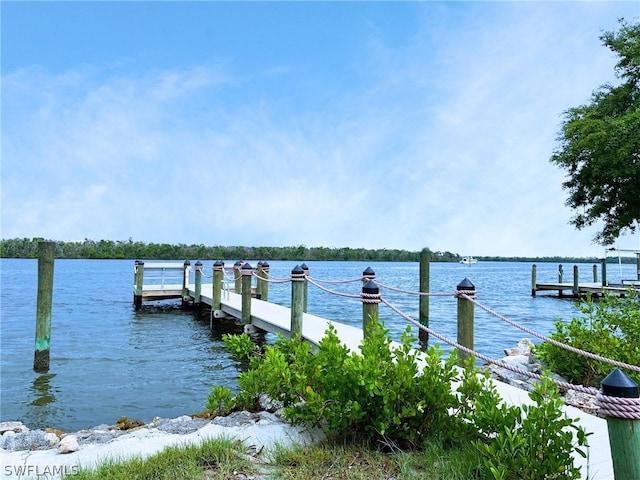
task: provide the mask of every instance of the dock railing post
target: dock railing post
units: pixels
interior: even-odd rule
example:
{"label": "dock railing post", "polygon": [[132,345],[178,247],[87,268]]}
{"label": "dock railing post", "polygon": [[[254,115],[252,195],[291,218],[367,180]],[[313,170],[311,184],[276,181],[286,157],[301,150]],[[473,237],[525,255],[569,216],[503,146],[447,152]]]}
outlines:
{"label": "dock railing post", "polygon": [[195,264],[195,286],[194,303],[197,307],[201,303],[201,299],[202,277],[203,265],[199,260]]}
{"label": "dock railing post", "polygon": [[304,281],[305,283],[304,271],[300,265],[296,265],[291,272],[291,324],[290,329],[291,339],[296,338],[301,338],[302,334],[302,329],[304,310]]}
{"label": "dock railing post", "polygon": [[135,283],[134,304],[135,310],[140,310],[142,306],[143,289],[144,275],[144,261],[136,261],[134,265],[135,271]]}
{"label": "dock railing post", "polygon": [[573,269],[573,296],[578,298],[579,294],[579,275],[578,266],[574,264]]}
{"label": "dock railing post", "polygon": [[531,282],[531,296],[534,297],[536,296],[537,274],[537,265],[533,263],[532,267]]}
{"label": "dock railing post", "polygon": [[309,267],[305,264],[307,263],[302,263],[301,267],[304,273],[303,292],[303,312],[306,313],[308,312],[307,307],[308,309],[308,283],[307,279],[309,275]]}
{"label": "dock railing post", "polygon": [[55,253],[55,242],[38,242],[38,276],[35,335],[34,364],[34,370],[37,372],[48,372],[50,364],[50,351],[51,323],[53,288],[54,261]]}
{"label": "dock railing post", "polygon": [[[419,260],[419,291],[422,293],[429,293],[430,289],[430,271],[431,251],[427,248],[423,248],[420,253]],[[429,296],[425,295],[420,295],[419,300],[419,323],[425,327],[429,327]],[[421,329],[419,332],[419,341],[424,348],[428,345],[429,333]]]}
{"label": "dock railing post", "polygon": [[241,271],[242,263],[241,261],[237,261],[234,263],[233,270],[235,293],[237,294],[241,294],[242,292],[242,276]]}
{"label": "dock railing post", "polygon": [[251,323],[251,319],[252,281],[253,268],[247,261],[240,269],[241,276],[242,308],[242,324],[247,325]]}
{"label": "dock railing post", "polygon": [[594,263],[592,267],[593,277],[593,282],[596,283],[598,282],[598,271],[596,263],[595,265]]}
{"label": "dock railing post", "polygon": [[363,312],[362,322],[363,336],[367,338],[368,327],[371,322],[378,322],[378,315],[380,299],[379,288],[373,280],[367,280],[362,287],[361,300],[362,298]]}
{"label": "dock railing post", "polygon": [[262,261],[258,261],[256,268],[256,298],[258,299],[262,299],[262,289],[264,281],[263,278],[263,263]]}
{"label": "dock railing post", "polygon": [[602,287],[606,287],[607,285],[607,274],[606,261],[606,257],[602,259],[601,260],[602,282]]}
{"label": "dock railing post", "polygon": [[[636,479],[640,478],[640,406],[638,385],[620,370],[616,368],[601,383],[601,393],[598,397],[600,409],[599,413],[606,416],[614,474],[616,480]],[[608,398],[612,397],[629,399],[630,407],[623,412],[620,408],[622,402],[612,403]]]}
{"label": "dock railing post", "polygon": [[212,304],[212,311],[219,310],[221,307],[222,292],[222,288],[224,273],[224,262],[218,259],[213,265],[213,281]]}
{"label": "dock railing post", "polygon": [[559,264],[558,269],[558,283],[563,283],[563,265],[561,264]]}
{"label": "dock railing post", "polygon": [[637,270],[637,280],[640,281],[640,253],[639,251],[636,255],[637,259],[636,258]]}
{"label": "dock railing post", "polygon": [[189,260],[185,260],[183,267],[182,290],[182,307],[184,307],[188,304],[189,298],[189,285],[190,265],[191,265]]}
{"label": "dock railing post", "polygon": [[268,291],[269,283],[267,279],[268,279],[269,271],[270,267],[267,261],[263,261],[262,268],[262,270],[264,278],[262,287],[261,292],[261,299],[264,301],[268,301]]}
{"label": "dock railing post", "polygon": [[[458,295],[457,300],[457,343],[469,349],[473,350],[474,346],[474,303]],[[462,293],[470,297],[475,297],[475,286],[466,278],[456,286],[458,294]],[[466,359],[470,357],[470,354],[461,351],[459,352],[460,362],[460,366],[463,366]]]}

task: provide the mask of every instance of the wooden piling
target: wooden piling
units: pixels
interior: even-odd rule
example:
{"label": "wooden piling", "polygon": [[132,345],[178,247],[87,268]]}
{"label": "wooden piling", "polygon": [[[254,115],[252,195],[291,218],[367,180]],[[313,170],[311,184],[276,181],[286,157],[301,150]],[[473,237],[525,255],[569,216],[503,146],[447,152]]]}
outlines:
{"label": "wooden piling", "polygon": [[233,270],[235,293],[237,294],[241,294],[242,292],[242,275],[241,271],[242,263],[241,261],[237,261],[234,263]]}
{"label": "wooden piling", "polygon": [[608,403],[607,397],[613,397],[633,399],[639,399],[638,385],[620,370],[615,368],[601,383],[600,407],[605,409],[611,454],[613,463],[614,479],[620,480],[640,479],[640,412],[625,414],[615,409],[607,409]]}
{"label": "wooden piling", "polygon": [[536,295],[537,275],[537,265],[533,263],[532,267],[531,280],[531,296],[535,297]]}
{"label": "wooden piling", "polygon": [[241,276],[242,312],[242,324],[247,325],[251,323],[251,311],[252,289],[252,280],[253,268],[247,261],[240,269]]}
{"label": "wooden piling", "polygon": [[136,260],[134,264],[135,274],[134,273],[135,283],[134,304],[135,310],[140,310],[142,306],[143,287],[144,275],[144,262]]}
{"label": "wooden piling", "polygon": [[194,303],[196,306],[200,306],[201,302],[202,278],[203,265],[199,260],[195,264],[195,284]]}
{"label": "wooden piling", "polygon": [[601,259],[601,263],[602,281],[602,286],[605,287],[607,286],[607,273],[606,262],[606,258],[602,258],[604,259]]}
{"label": "wooden piling", "polygon": [[[558,267],[558,283],[561,284],[563,283],[563,266],[561,263]],[[561,289],[559,290],[558,291],[558,295],[559,297],[563,297],[563,290]]]}
{"label": "wooden piling", "polygon": [[218,310],[221,308],[222,292],[222,288],[224,273],[224,262],[219,260],[213,264],[213,281],[212,304],[212,310]]}
{"label": "wooden piling", "polygon": [[579,275],[578,266],[574,264],[573,269],[573,296],[575,297],[579,297]]}
{"label": "wooden piling", "polygon": [[[427,248],[423,248],[420,254],[419,261],[419,291],[422,293],[429,293],[430,289],[430,271],[431,251]],[[420,295],[419,300],[419,320],[420,324],[426,327],[429,327],[429,297],[426,295]],[[419,340],[424,347],[428,345],[429,336],[428,332],[421,330],[419,332]]]}
{"label": "wooden piling", "polygon": [[263,263],[262,261],[258,261],[256,268],[256,298],[258,299],[262,299],[262,289],[263,283],[265,283],[263,279]]}
{"label": "wooden piling", "polygon": [[[474,304],[465,298],[459,297],[457,299],[457,343],[469,349],[473,350],[474,346]],[[469,296],[475,297],[475,286],[466,278],[456,286],[457,292],[463,293]],[[470,357],[470,354],[461,351],[459,352],[460,362],[460,366],[463,366],[466,359]]]}
{"label": "wooden piling", "polygon": [[51,319],[52,309],[53,283],[55,247],[55,242],[38,242],[38,281],[37,294],[36,317],[34,361],[34,370],[37,372],[45,372],[49,371],[50,359]]}
{"label": "wooden piling", "polygon": [[307,279],[309,275],[309,267],[305,264],[307,263],[302,263],[301,267],[303,271],[304,275],[303,290],[303,312],[306,313],[308,312],[307,307],[308,309],[308,283]]}
{"label": "wooden piling", "polygon": [[304,271],[300,265],[296,265],[291,272],[291,324],[290,329],[291,339],[296,338],[301,338],[302,334],[302,327],[304,311],[304,284],[305,282]]}
{"label": "wooden piling", "polygon": [[637,280],[640,281],[640,252],[639,252],[637,253],[636,254],[636,260],[637,276]]}
{"label": "wooden piling", "polygon": [[596,283],[598,282],[598,269],[596,264],[594,264],[592,268],[593,276],[593,282]]}
{"label": "wooden piling", "polygon": [[182,301],[181,303],[184,308],[188,304],[189,300],[189,279],[190,261],[185,259],[183,266],[182,292]]}
{"label": "wooden piling", "polygon": [[367,280],[362,287],[362,296],[361,294],[363,308],[362,315],[362,327],[364,336],[367,337],[368,327],[371,322],[378,322],[378,314],[380,299],[379,288],[373,280]]}
{"label": "wooden piling", "polygon": [[268,291],[269,285],[268,278],[270,267],[267,261],[263,261],[262,268],[262,270],[264,278],[262,287],[261,292],[261,299],[264,301],[268,301]]}

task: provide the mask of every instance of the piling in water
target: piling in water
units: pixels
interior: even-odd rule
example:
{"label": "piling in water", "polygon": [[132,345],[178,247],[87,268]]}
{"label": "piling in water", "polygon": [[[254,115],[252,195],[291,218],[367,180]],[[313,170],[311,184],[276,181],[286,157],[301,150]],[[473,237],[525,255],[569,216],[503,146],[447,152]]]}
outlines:
{"label": "piling in water", "polygon": [[50,364],[50,349],[51,327],[52,300],[53,286],[54,260],[55,242],[39,242],[38,247],[38,281],[35,336],[34,369],[37,372],[48,372]]}

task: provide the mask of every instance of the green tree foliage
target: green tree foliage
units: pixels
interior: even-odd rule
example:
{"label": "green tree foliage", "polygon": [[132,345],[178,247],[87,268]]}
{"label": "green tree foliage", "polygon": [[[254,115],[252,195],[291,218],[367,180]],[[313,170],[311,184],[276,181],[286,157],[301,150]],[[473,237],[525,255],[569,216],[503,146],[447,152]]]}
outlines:
{"label": "green tree foliage", "polygon": [[598,244],[607,245],[613,243],[618,236],[626,231],[635,232],[640,224],[640,23],[629,23],[621,20],[618,32],[606,32],[600,38],[605,46],[612,50],[618,57],[615,74],[622,82],[618,85],[605,84],[594,92],[589,104],[567,110],[558,140],[560,144],[551,157],[551,161],[566,170],[568,178],[562,185],[569,194],[566,204],[577,212],[570,222],[580,230],[599,221],[603,223],[602,230],[593,237]]}

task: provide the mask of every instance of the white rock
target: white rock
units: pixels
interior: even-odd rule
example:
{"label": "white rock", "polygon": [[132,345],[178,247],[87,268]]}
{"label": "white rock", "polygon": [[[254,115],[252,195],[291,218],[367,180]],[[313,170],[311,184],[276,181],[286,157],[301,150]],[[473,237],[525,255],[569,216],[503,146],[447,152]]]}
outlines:
{"label": "white rock", "polygon": [[58,448],[59,453],[65,454],[77,451],[80,447],[76,435],[68,435],[61,439]]}
{"label": "white rock", "polygon": [[6,432],[21,433],[25,433],[29,431],[29,428],[25,426],[22,422],[16,421],[8,421],[4,422],[0,422],[0,434],[4,435]]}

